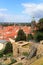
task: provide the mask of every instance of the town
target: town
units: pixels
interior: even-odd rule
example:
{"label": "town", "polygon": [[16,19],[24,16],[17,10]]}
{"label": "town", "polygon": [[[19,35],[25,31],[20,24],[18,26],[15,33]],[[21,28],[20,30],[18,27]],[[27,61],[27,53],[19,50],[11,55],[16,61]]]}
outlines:
{"label": "town", "polygon": [[43,65],[43,0],[0,0],[0,65]]}
{"label": "town", "polygon": [[[29,22],[27,26],[26,24],[24,25],[21,24],[17,25],[19,24],[14,25],[16,24],[10,25],[3,25],[5,26],[1,25],[0,28],[0,65],[38,65],[39,64],[40,65],[43,64],[43,33],[42,35],[43,31],[43,25],[42,27],[43,23],[42,20],[43,22],[43,18],[41,18],[38,22],[37,24],[35,21],[36,20],[32,20],[31,24],[29,26]],[[40,61],[40,64],[38,62]]]}

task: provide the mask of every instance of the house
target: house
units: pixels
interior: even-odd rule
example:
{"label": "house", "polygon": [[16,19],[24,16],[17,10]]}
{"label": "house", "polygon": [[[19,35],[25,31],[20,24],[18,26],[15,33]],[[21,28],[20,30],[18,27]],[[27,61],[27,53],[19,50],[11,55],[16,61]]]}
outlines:
{"label": "house", "polygon": [[7,26],[0,29],[0,40],[4,40],[2,39],[7,40],[9,40],[9,38],[16,38],[17,35],[20,28],[24,29],[23,30],[26,34],[26,35],[31,33],[31,27],[30,26],[26,27],[28,26]]}

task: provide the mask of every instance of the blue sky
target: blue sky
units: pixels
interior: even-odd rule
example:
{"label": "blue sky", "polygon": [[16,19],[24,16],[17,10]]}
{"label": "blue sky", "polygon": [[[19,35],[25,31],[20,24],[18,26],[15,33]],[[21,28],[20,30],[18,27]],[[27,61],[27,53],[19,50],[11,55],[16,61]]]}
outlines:
{"label": "blue sky", "polygon": [[38,19],[43,17],[43,0],[0,0],[0,22],[30,22],[32,20],[32,16],[33,18],[34,16],[37,21]]}

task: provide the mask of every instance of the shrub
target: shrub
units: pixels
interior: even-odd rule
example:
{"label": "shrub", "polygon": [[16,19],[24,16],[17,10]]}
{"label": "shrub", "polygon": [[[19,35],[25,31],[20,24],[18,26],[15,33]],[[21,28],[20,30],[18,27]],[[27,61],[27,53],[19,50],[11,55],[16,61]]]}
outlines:
{"label": "shrub", "polygon": [[9,42],[7,42],[6,46],[3,52],[5,54],[12,52],[12,44]]}

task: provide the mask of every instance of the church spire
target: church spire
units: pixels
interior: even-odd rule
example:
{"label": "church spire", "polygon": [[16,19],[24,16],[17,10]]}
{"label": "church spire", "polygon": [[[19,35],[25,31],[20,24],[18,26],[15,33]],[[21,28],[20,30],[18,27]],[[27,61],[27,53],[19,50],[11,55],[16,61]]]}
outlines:
{"label": "church spire", "polygon": [[32,17],[31,26],[33,28],[34,28],[36,24],[35,17]]}

